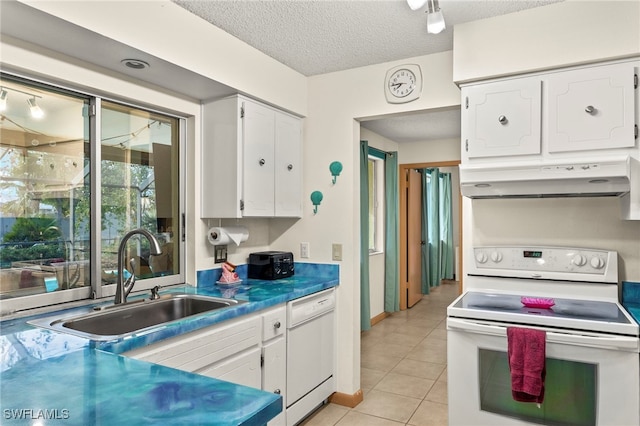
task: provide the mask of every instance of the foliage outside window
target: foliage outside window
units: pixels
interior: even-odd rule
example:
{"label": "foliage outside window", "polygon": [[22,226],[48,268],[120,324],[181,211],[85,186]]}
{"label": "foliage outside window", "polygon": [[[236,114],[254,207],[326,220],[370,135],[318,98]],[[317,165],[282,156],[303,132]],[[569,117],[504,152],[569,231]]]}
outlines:
{"label": "foliage outside window", "polygon": [[[114,286],[104,287],[115,282],[116,254],[119,238],[131,229],[143,227],[159,237],[163,250],[161,256],[149,256],[147,242],[132,238],[127,248],[127,267],[140,278],[150,278],[136,283],[137,289],[148,288],[159,283],[164,285],[181,281],[180,250],[174,231],[178,228],[181,208],[179,179],[180,119],[25,80],[2,74],[0,80],[0,296],[4,300],[2,312],[112,294]],[[90,171],[99,163],[101,181],[97,183]],[[135,269],[129,266],[129,258],[134,258]],[[41,110],[34,112],[33,99]],[[97,196],[102,202],[91,206]],[[101,122],[99,131],[93,127]]]}

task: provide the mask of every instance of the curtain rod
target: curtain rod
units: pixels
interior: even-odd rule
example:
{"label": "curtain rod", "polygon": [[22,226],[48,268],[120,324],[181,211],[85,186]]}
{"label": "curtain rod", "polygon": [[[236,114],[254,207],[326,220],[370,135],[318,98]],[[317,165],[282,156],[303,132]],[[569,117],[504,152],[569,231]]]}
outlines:
{"label": "curtain rod", "polygon": [[368,147],[369,153],[369,154],[375,156],[379,158],[384,159],[386,155],[396,155],[396,152],[390,152],[384,151],[370,146]]}

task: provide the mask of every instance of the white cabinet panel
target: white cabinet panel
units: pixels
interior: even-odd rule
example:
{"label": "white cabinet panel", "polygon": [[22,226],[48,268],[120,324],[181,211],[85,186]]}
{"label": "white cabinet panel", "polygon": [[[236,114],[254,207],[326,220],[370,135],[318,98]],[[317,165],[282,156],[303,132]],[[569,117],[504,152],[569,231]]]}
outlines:
{"label": "white cabinet panel", "polygon": [[596,67],[549,75],[547,82],[546,80],[548,104],[545,117],[548,123],[549,145],[549,152],[557,152],[634,147],[634,69],[631,63]]}
{"label": "white cabinet panel", "polygon": [[202,185],[202,218],[278,217],[302,217],[302,124],[301,119],[242,96],[233,96],[203,105]]}
{"label": "white cabinet panel", "polygon": [[238,384],[260,389],[261,385],[261,368],[260,364],[261,356],[261,351],[258,347],[235,356],[225,361],[194,371],[197,373],[205,376],[227,381]]}
{"label": "white cabinet panel", "polygon": [[282,306],[270,310],[262,314],[262,340],[265,341],[285,334],[286,326],[286,308],[283,304]]}
{"label": "white cabinet panel", "polygon": [[469,158],[506,156],[539,154],[541,150],[541,81],[537,78],[526,78],[514,80],[473,86],[464,88],[462,93],[464,106],[463,110],[463,155]]}
{"label": "white cabinet panel", "polygon": [[276,114],[275,125],[276,142],[275,147],[275,216],[286,217],[298,217],[302,216],[302,133],[302,124],[299,119],[285,114]]}
{"label": "white cabinet panel", "polygon": [[284,395],[286,384],[286,340],[281,337],[263,345],[263,360],[262,389],[266,391]]}
{"label": "white cabinet panel", "polygon": [[244,105],[244,118],[243,122],[244,138],[243,150],[244,178],[243,190],[244,210],[243,215],[248,217],[255,216],[260,217],[273,216],[274,210],[274,173],[275,167],[274,163],[275,135],[275,111],[259,104],[246,101]]}
{"label": "white cabinet panel", "polygon": [[253,347],[258,348],[260,344],[261,330],[261,322],[259,317],[255,316],[237,321],[233,321],[178,336],[138,349],[125,353],[124,355],[170,367],[192,372],[199,370],[223,360],[228,359]]}

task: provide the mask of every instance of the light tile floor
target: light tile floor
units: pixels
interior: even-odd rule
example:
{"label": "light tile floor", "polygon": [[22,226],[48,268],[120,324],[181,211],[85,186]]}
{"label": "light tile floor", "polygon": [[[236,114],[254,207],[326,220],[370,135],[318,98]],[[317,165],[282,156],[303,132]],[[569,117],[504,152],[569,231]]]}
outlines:
{"label": "light tile floor", "polygon": [[446,283],[434,289],[412,308],[393,314],[361,334],[361,387],[364,393],[364,401],[352,409],[331,403],[327,404],[301,424],[307,426],[381,426],[404,425],[427,426],[446,426],[448,421],[447,405],[446,332],[446,307],[458,296],[458,283]]}

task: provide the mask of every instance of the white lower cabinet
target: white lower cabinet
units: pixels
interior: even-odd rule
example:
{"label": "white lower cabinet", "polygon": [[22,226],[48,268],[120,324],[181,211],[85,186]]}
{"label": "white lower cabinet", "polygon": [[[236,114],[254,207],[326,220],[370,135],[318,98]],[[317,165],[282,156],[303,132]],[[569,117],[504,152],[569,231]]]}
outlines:
{"label": "white lower cabinet", "polygon": [[286,399],[286,306],[282,304],[273,308],[169,339],[127,352],[122,355],[142,360],[264,390],[282,395],[283,401],[282,412],[269,422],[270,426],[286,425],[285,403]]}
{"label": "white lower cabinet", "polygon": [[287,364],[286,359],[286,308],[284,304],[277,307],[266,311],[262,314],[263,326],[262,358],[263,362],[262,369],[262,390],[279,394],[283,397],[283,411],[276,417],[269,422],[269,426],[284,426],[286,423],[286,390]]}
{"label": "white lower cabinet", "polygon": [[261,373],[260,369],[261,359],[261,320],[258,315],[229,321],[221,324],[172,338],[122,354],[124,355],[166,366],[225,380],[244,385],[261,388]]}

